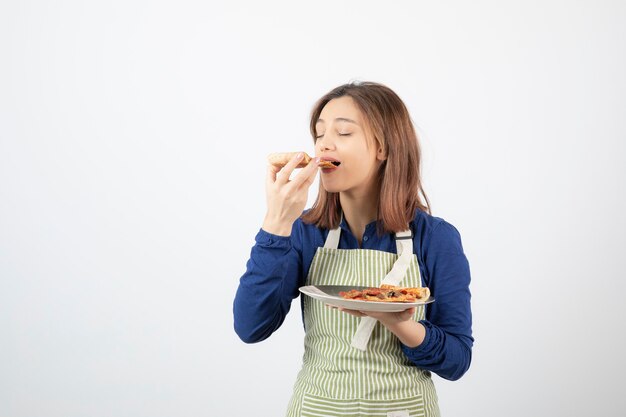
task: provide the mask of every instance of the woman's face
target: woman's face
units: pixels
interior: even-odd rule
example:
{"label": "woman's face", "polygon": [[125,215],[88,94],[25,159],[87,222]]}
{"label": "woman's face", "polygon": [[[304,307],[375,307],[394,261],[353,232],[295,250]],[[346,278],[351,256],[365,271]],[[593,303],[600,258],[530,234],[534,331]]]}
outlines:
{"label": "woman's face", "polygon": [[322,169],[321,180],[324,189],[329,192],[340,192],[352,194],[356,197],[369,193],[375,184],[379,166],[384,159],[383,153],[377,142],[372,139],[364,122],[363,116],[351,97],[345,96],[332,100],[325,105],[316,124],[317,133],[315,154],[323,160],[329,160],[339,164],[336,168]]}

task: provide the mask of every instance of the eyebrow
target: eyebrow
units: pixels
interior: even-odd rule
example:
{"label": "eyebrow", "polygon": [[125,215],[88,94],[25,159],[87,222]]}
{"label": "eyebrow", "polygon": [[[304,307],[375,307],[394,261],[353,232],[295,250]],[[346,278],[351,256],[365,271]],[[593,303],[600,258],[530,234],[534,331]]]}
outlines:
{"label": "eyebrow", "polygon": [[[335,118],[335,121],[342,121],[352,123],[357,125],[359,124],[355,121],[351,119],[342,117],[337,117],[339,118]],[[320,123],[325,123],[323,119],[318,119],[316,123],[316,124],[322,122]]]}

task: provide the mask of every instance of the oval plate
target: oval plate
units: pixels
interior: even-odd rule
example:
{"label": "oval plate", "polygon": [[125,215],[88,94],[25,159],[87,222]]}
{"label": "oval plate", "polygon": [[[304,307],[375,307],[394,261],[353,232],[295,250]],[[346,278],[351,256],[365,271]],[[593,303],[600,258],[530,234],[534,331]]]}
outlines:
{"label": "oval plate", "polygon": [[339,295],[339,292],[346,291],[353,289],[360,290],[371,287],[348,286],[325,286],[327,285],[311,286],[304,286],[299,288],[300,292],[331,306],[340,307],[361,311],[390,312],[398,312],[403,311],[412,307],[416,307],[428,304],[436,301],[432,296],[425,300],[421,300],[416,302],[386,302],[355,300],[345,299]]}

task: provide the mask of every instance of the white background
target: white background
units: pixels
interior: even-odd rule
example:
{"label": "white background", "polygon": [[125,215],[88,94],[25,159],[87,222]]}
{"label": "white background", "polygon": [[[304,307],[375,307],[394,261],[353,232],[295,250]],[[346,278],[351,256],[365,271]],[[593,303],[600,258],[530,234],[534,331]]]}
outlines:
{"label": "white background", "polygon": [[41,416],[282,416],[301,360],[303,335],[298,299],[282,328],[262,344],[244,345],[232,330],[232,299],[265,211],[265,156],[272,151],[312,149],[307,117],[315,100],[335,86],[355,79],[382,82],[396,91],[406,103],[422,136],[425,186],[435,213],[459,228],[471,266],[475,343],[472,367],[459,382],[435,379],[444,416],[618,416],[626,411],[623,379],[626,371],[624,326],[626,202],[626,3],[619,1],[392,1],[240,2],[116,0],[104,2],[20,0],[0,3],[0,415],[4,417]]}

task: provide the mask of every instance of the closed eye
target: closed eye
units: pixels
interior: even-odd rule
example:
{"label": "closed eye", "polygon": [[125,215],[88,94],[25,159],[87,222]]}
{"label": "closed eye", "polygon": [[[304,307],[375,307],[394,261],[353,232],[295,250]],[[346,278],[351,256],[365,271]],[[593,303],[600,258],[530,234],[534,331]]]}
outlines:
{"label": "closed eye", "polygon": [[[336,134],[339,136],[349,136],[353,134],[351,133],[347,133],[343,134],[341,133]],[[323,135],[316,136],[315,139],[317,140],[323,137],[325,135],[321,134]]]}

